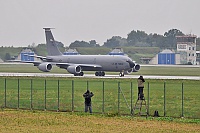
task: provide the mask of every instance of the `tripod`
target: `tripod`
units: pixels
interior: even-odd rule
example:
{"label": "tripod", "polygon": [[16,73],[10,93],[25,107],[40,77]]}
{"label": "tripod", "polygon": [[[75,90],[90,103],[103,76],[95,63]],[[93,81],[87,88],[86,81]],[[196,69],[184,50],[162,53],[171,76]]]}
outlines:
{"label": "tripod", "polygon": [[[138,114],[140,116],[146,116],[147,118],[148,114],[148,108],[146,104],[146,101],[144,95],[141,99],[140,93],[133,109],[133,113],[134,115]],[[144,110],[143,108],[142,110],[142,106],[145,106]]]}

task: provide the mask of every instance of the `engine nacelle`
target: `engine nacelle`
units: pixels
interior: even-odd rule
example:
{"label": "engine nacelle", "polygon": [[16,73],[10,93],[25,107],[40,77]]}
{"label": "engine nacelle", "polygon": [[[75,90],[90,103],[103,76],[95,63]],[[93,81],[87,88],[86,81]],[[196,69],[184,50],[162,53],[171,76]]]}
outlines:
{"label": "engine nacelle", "polygon": [[130,69],[126,71],[125,70],[125,74],[131,74],[133,72],[138,72],[140,69],[140,65],[138,64],[133,64],[135,65],[131,65],[134,67]]}
{"label": "engine nacelle", "polygon": [[81,67],[79,66],[71,65],[73,66],[68,66],[67,69],[68,72],[72,74],[79,74],[81,71]]}
{"label": "engine nacelle", "polygon": [[138,64],[134,64],[136,65],[132,68],[132,72],[138,72],[140,69],[140,65]]}
{"label": "engine nacelle", "polygon": [[131,74],[133,72],[133,68],[130,69],[126,71],[125,70],[125,74]]}
{"label": "engine nacelle", "polygon": [[46,63],[42,63],[37,66],[39,70],[44,72],[48,72],[52,69],[52,65],[50,63],[44,62]]}

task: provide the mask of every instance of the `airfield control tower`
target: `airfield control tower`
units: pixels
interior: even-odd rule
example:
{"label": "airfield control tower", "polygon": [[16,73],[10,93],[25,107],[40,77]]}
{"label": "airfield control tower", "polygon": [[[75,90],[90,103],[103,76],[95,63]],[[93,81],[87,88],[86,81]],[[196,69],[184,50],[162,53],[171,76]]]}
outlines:
{"label": "airfield control tower", "polygon": [[190,64],[196,65],[196,37],[198,36],[192,35],[184,35],[182,36],[176,36],[177,44],[177,52],[181,53],[180,54],[180,63],[183,64],[187,64],[192,63]]}

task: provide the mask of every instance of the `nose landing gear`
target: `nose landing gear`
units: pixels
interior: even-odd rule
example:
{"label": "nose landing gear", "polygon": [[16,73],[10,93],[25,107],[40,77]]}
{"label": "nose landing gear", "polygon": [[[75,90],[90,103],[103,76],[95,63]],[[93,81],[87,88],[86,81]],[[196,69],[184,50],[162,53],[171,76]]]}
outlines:
{"label": "nose landing gear", "polygon": [[124,77],[124,72],[123,71],[119,73],[120,78],[121,77]]}

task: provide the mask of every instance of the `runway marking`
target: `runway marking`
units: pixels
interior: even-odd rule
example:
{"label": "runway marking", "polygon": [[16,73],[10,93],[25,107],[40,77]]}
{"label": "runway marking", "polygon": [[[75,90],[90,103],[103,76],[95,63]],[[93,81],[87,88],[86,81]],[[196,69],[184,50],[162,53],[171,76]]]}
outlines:
{"label": "runway marking", "polygon": [[[131,78],[135,79],[139,77],[141,75],[125,75],[124,77],[120,77],[117,75],[112,75],[100,76],[96,76],[93,74],[84,74],[84,76],[75,76],[72,74],[61,74],[45,73],[0,73],[0,76],[5,77],[9,76],[18,77],[80,77],[85,78],[83,77],[90,78],[117,78],[122,79],[127,78]],[[196,80],[200,80],[200,76],[165,76],[149,75],[143,75],[145,79],[179,79]]]}

